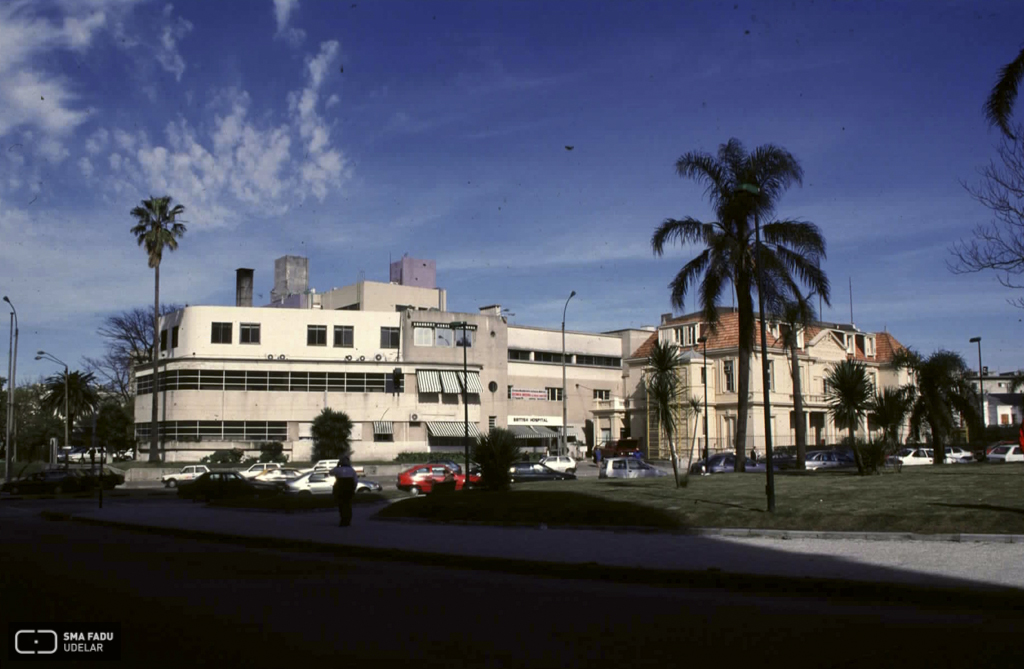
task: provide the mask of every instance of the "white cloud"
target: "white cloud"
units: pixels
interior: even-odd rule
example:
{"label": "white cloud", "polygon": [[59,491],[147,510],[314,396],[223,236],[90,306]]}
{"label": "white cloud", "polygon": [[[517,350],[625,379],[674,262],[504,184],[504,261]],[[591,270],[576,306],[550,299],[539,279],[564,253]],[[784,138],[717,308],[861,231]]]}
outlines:
{"label": "white cloud", "polygon": [[130,152],[134,151],[136,143],[135,138],[130,134],[120,129],[115,129],[113,134],[115,142],[119,148],[125,151]]}
{"label": "white cloud", "polygon": [[111,153],[108,159],[110,167],[114,171],[120,171],[122,164],[123,160],[121,155],[117,153]]}
{"label": "white cloud", "polygon": [[287,27],[291,13],[298,7],[298,0],[273,0],[274,7],[277,26],[277,30],[279,34]]}
{"label": "white cloud", "polygon": [[322,201],[331,187],[339,185],[345,173],[345,159],[339,151],[330,147],[330,129],[315,109],[320,96],[320,89],[339,56],[339,44],[336,40],[322,43],[317,57],[307,58],[308,84],[301,92],[295,91],[289,94],[289,108],[298,126],[300,136],[306,143],[307,150],[300,171],[302,182],[316,198]]}
{"label": "white cloud", "polygon": [[193,28],[193,24],[179,15],[176,20],[172,20],[173,5],[169,4],[164,7],[162,15],[165,22],[162,28],[160,44],[157,50],[157,60],[165,70],[175,75],[176,81],[180,82],[186,68],[186,64],[177,47],[177,42],[187,36]]}
{"label": "white cloud", "polygon": [[37,147],[38,153],[51,162],[59,164],[69,156],[69,152],[58,139],[50,137],[45,137],[38,143]]}
{"label": "white cloud", "polygon": [[325,109],[329,109],[334,106],[340,102],[340,97],[336,94],[332,94],[327,100],[325,104]]}
{"label": "white cloud", "polygon": [[94,168],[89,158],[87,157],[82,157],[78,162],[79,168],[82,174],[86,179],[91,178],[94,171]]}
{"label": "white cloud", "polygon": [[106,15],[102,12],[96,12],[85,18],[81,18],[70,16],[64,18],[64,32],[68,40],[71,47],[75,49],[81,49],[89,46],[95,31],[105,25],[106,21]]}
{"label": "white cloud", "polygon": [[109,139],[109,134],[107,130],[99,127],[86,141],[84,146],[89,153],[96,154],[104,150]]}

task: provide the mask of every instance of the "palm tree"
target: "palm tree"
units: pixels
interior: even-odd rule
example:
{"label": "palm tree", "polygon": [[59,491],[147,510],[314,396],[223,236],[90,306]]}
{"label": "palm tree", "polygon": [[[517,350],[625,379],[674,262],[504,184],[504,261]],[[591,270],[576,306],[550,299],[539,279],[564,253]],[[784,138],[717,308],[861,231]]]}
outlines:
{"label": "palm tree", "polygon": [[798,353],[800,348],[798,344],[800,332],[806,329],[815,318],[815,312],[809,300],[813,294],[805,296],[798,292],[792,298],[783,303],[780,318],[785,328],[780,328],[783,347],[791,353],[791,373],[794,401],[794,419],[796,435],[797,462],[795,466],[799,469],[805,469],[806,449],[806,422],[804,417],[801,382]]}
{"label": "palm tree", "polygon": [[673,438],[676,431],[676,418],[673,412],[674,406],[677,402],[680,388],[678,373],[680,363],[675,345],[657,341],[648,359],[650,369],[647,381],[647,390],[648,402],[653,404],[660,427],[664,432],[670,448],[676,487],[680,486],[677,457]]}
{"label": "palm tree", "polygon": [[[900,444],[900,432],[908,414],[913,400],[913,389],[889,387],[875,393],[870,402],[868,414],[869,419],[883,430],[883,442],[885,446],[884,450],[886,455],[894,455]],[[900,470],[898,461],[896,471]]]}
{"label": "palm tree", "polygon": [[100,403],[93,373],[69,372],[67,379],[67,416],[65,416],[65,377],[63,373],[52,375],[45,380],[45,392],[41,399],[41,408],[48,413],[68,419],[68,432],[72,434],[76,417],[94,412]]}
{"label": "palm tree", "polygon": [[1019,85],[1024,77],[1024,49],[1022,49],[1015,59],[1006,65],[1000,72],[1000,77],[993,88],[985,105],[985,114],[991,125],[997,126],[1005,136],[1011,139],[1015,139],[1014,135],[1010,129],[1010,116],[1017,97]]}
{"label": "palm tree", "polygon": [[939,350],[924,358],[911,349],[902,349],[894,355],[893,364],[898,368],[905,368],[912,372],[916,392],[911,407],[910,431],[913,438],[918,439],[922,425],[926,423],[930,430],[935,464],[943,464],[945,439],[956,427],[954,411],[967,419],[970,424],[981,425],[977,394],[968,381],[971,372],[962,357],[955,352]]}
{"label": "palm tree", "polygon": [[873,395],[873,388],[867,374],[866,367],[863,363],[853,360],[845,360],[831,366],[826,375],[826,400],[829,405],[830,414],[837,425],[848,427],[850,443],[859,474],[865,474],[865,469],[862,456],[856,443],[855,430],[868,408]]}
{"label": "palm tree", "polygon": [[[739,314],[738,411],[736,434],[736,470],[745,470],[745,445],[749,404],[750,362],[754,341],[755,324],[753,292],[755,288],[755,229],[750,223],[751,216],[769,219],[783,192],[793,184],[802,182],[803,169],[789,152],[770,144],[761,146],[748,154],[740,142],[734,138],[719,148],[717,157],[704,152],[690,152],[679,158],[676,164],[677,174],[706,185],[705,194],[712,204],[717,220],[706,224],[692,217],[665,220],[653,234],[651,244],[655,255],[661,256],[668,241],[675,240],[682,244],[693,243],[704,245],[704,249],[681,269],[670,284],[672,305],[682,311],[687,291],[696,286],[704,319],[713,333],[719,321],[718,305],[729,284],[735,289]],[[820,231],[813,223],[794,220],[772,220],[762,227],[763,239],[760,250],[765,298],[769,310],[776,310],[782,299],[799,291],[797,280],[817,291],[829,303],[829,282],[819,264],[825,257],[825,243]],[[743,187],[751,187],[757,192],[752,194]]]}
{"label": "palm tree", "polygon": [[694,417],[694,433],[688,457],[686,472],[688,476],[692,463],[692,457],[696,444],[698,436],[700,423],[699,419],[703,411],[703,406],[699,397],[691,396],[688,401],[687,409],[687,413]]}
{"label": "palm tree", "polygon": [[175,219],[186,211],[181,204],[171,206],[172,198],[168,196],[143,200],[140,206],[135,207],[130,213],[138,222],[130,231],[135,237],[139,246],[144,248],[148,257],[148,266],[155,270],[155,290],[153,320],[153,335],[152,360],[153,366],[152,407],[149,462],[159,462],[158,410],[159,322],[159,270],[164,248],[174,251],[178,246],[178,241],[186,232],[186,226]]}

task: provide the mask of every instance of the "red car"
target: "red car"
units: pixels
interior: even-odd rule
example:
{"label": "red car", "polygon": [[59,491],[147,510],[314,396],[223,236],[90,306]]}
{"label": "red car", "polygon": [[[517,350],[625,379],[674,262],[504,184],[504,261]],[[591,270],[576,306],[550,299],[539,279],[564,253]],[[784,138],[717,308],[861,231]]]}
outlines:
{"label": "red car", "polygon": [[[465,475],[457,474],[447,466],[435,463],[429,464],[416,465],[399,474],[397,481],[397,489],[410,492],[415,495],[422,493],[427,494],[433,491],[434,484],[443,482],[447,480],[455,480],[455,490],[461,490],[465,483]],[[481,476],[471,473],[469,483],[470,487],[479,484]]]}

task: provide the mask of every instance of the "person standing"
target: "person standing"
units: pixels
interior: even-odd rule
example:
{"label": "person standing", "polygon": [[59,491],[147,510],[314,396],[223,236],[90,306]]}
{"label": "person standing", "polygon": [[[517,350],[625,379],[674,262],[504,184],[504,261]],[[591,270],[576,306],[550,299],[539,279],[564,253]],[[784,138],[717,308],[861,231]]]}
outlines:
{"label": "person standing", "polygon": [[333,494],[339,509],[339,526],[345,527],[351,525],[352,513],[352,500],[355,494],[357,474],[351,465],[350,459],[346,457],[339,460],[339,465],[329,472],[335,479]]}

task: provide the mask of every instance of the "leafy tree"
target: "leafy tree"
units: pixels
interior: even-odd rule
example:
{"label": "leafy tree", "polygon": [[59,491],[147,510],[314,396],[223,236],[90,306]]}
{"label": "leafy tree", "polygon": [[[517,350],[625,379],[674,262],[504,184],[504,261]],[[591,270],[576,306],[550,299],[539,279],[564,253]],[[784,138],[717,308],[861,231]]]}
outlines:
{"label": "leafy tree", "polygon": [[894,366],[911,370],[914,381],[915,391],[911,407],[910,429],[911,435],[917,441],[922,425],[927,424],[930,430],[935,464],[943,464],[945,442],[956,428],[955,414],[965,417],[969,423],[980,429],[981,419],[978,409],[978,396],[969,381],[970,370],[961,356],[954,352],[943,350],[937,351],[924,358],[911,349],[900,349],[894,356]]}
{"label": "leafy tree", "polygon": [[1024,77],[1024,49],[1022,49],[1015,59],[1002,68],[999,74],[1000,75],[985,104],[985,114],[991,125],[997,126],[1004,135],[1011,139],[1016,138],[1010,129],[1010,116],[1017,98],[1019,85]]}
{"label": "leafy tree", "polygon": [[[730,283],[735,290],[739,316],[738,404],[736,436],[736,470],[745,470],[745,448],[749,407],[750,363],[755,331],[754,291],[756,287],[755,232],[752,216],[764,221],[760,253],[765,301],[769,311],[777,311],[783,299],[798,292],[798,281],[816,291],[829,305],[830,287],[819,263],[826,257],[824,240],[819,229],[813,223],[795,220],[770,220],[781,195],[793,184],[802,182],[803,171],[796,159],[782,148],[768,144],[748,153],[735,137],[719,148],[717,157],[703,152],[690,152],[679,158],[676,164],[677,174],[706,185],[705,196],[711,201],[717,221],[706,223],[691,217],[665,220],[653,234],[651,242],[654,253],[660,256],[669,240],[702,245],[704,249],[681,269],[670,284],[672,304],[677,309],[684,309],[684,299],[691,288],[696,288],[704,319],[715,332],[719,322],[718,304]],[[756,194],[746,191],[745,186],[752,186]]]}
{"label": "leafy tree", "polygon": [[648,359],[649,372],[646,384],[648,401],[654,408],[661,429],[664,433],[669,444],[671,455],[676,487],[680,487],[680,478],[678,468],[678,459],[673,438],[677,430],[677,422],[673,410],[678,401],[680,386],[678,373],[681,365],[674,345],[657,341]]}
{"label": "leafy tree", "polygon": [[[172,199],[169,195],[158,198],[150,198],[131,210],[130,215],[136,219],[137,223],[130,231],[140,247],[144,247],[148,257],[148,266],[154,269],[155,284],[153,322],[152,351],[159,351],[159,271],[164,249],[175,251],[179,245],[177,241],[186,233],[186,226],[175,219],[186,211],[183,205],[171,205]],[[152,393],[151,440],[149,454],[149,462],[159,462],[158,389],[159,381],[158,377],[159,355],[152,355],[153,377]]]}
{"label": "leafy tree", "polygon": [[[981,182],[977,185],[962,184],[971,197],[991,212],[993,219],[974,228],[970,239],[957,241],[950,249],[951,259],[946,263],[952,273],[961,274],[994,271],[1002,286],[1017,290],[1024,289],[1020,276],[1024,276],[1024,134],[1019,129],[1015,139],[1003,139],[998,152],[998,163],[993,161],[981,171]],[[1024,309],[1024,296],[1008,300],[1012,306]]]}
{"label": "leafy tree", "polygon": [[62,444],[64,436],[64,421],[56,416],[53,412],[42,407],[42,399],[47,390],[41,378],[35,382],[20,384],[15,389],[15,418],[12,427],[12,443],[17,445],[17,457],[20,462],[47,460],[49,455],[49,440],[56,437]]}
{"label": "leafy tree", "polygon": [[788,299],[783,302],[780,317],[783,327],[779,328],[784,349],[791,353],[791,375],[794,399],[794,418],[796,435],[797,469],[805,469],[806,453],[806,421],[804,415],[798,352],[800,347],[798,345],[799,336],[815,318],[814,308],[809,301],[811,295],[805,296],[797,292],[794,299]]}
{"label": "leafy tree", "polygon": [[47,378],[45,385],[46,390],[41,400],[42,409],[62,418],[68,417],[69,433],[74,431],[76,417],[91,413],[96,410],[99,403],[99,397],[95,387],[93,374],[75,371],[69,373],[67,377],[67,410],[65,414],[65,377],[63,373],[53,375]]}
{"label": "leafy tree", "polygon": [[283,443],[274,441],[266,444],[261,447],[261,452],[258,461],[261,463],[286,463],[289,457],[283,453]]}
{"label": "leafy tree", "polygon": [[499,428],[493,428],[485,435],[481,435],[473,445],[472,454],[472,459],[480,465],[482,486],[490,490],[508,490],[510,485],[510,467],[521,458],[521,452],[516,437],[510,430]]}
{"label": "leafy tree", "polygon": [[330,459],[339,459],[351,457],[350,437],[353,425],[352,421],[346,413],[325,408],[314,420],[311,428],[313,441],[313,460]]}
{"label": "leafy tree", "polygon": [[[128,403],[134,396],[132,384],[134,368],[138,365],[152,362],[151,333],[153,318],[153,309],[136,307],[106,317],[96,332],[104,339],[105,351],[99,358],[84,357],[87,370],[94,373],[106,389],[118,395],[123,403]],[[160,313],[162,317],[183,308],[178,304],[161,305]]]}
{"label": "leafy tree", "polygon": [[99,443],[110,452],[118,452],[134,447],[134,440],[133,435],[134,423],[133,416],[126,407],[112,401],[107,401],[100,406],[96,421],[96,432]]}
{"label": "leafy tree", "polygon": [[845,360],[831,366],[825,377],[827,389],[826,398],[831,416],[837,425],[849,427],[849,443],[853,451],[859,474],[865,474],[866,470],[861,452],[856,439],[855,432],[861,418],[866,414],[873,396],[873,388],[867,374],[866,367],[863,363],[853,360]]}
{"label": "leafy tree", "polygon": [[[912,389],[893,388],[889,387],[875,393],[870,402],[868,416],[871,421],[883,430],[884,455],[893,455],[897,452],[901,442],[900,435],[902,427],[910,410],[913,399]],[[897,466],[898,472],[901,467]]]}

